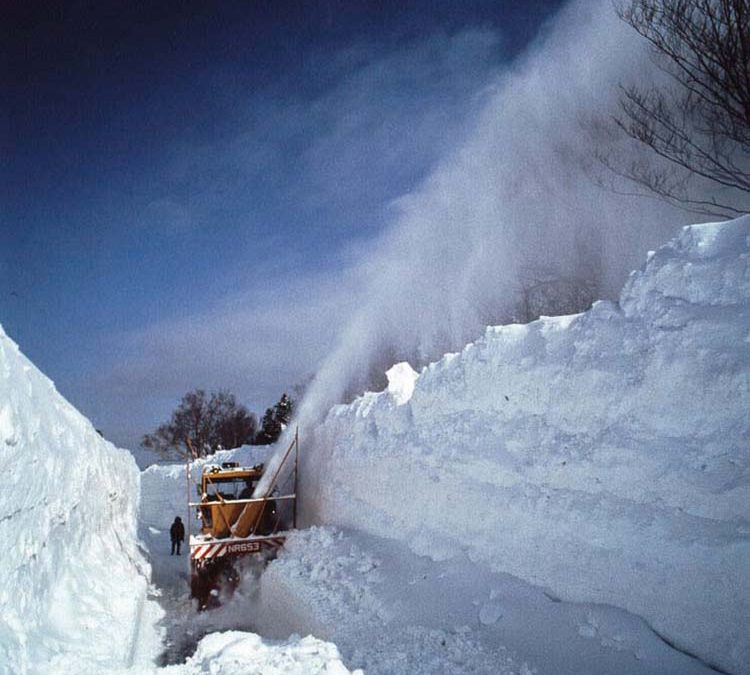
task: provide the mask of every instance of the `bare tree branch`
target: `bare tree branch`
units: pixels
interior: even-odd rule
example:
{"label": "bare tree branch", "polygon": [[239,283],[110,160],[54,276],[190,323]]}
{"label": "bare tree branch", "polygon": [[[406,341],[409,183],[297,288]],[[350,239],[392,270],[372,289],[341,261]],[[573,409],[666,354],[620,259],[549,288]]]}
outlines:
{"label": "bare tree branch", "polygon": [[[656,64],[671,77],[675,86],[644,89],[631,85],[622,87],[619,115],[613,121],[620,130],[653,153],[661,161],[624,163],[612,155],[603,157],[603,164],[616,175],[625,178],[658,197],[692,211],[724,217],[744,213],[750,198],[750,0],[631,0],[617,6],[618,15],[649,42]],[[722,196],[699,197],[693,194],[693,178],[715,186]]]}

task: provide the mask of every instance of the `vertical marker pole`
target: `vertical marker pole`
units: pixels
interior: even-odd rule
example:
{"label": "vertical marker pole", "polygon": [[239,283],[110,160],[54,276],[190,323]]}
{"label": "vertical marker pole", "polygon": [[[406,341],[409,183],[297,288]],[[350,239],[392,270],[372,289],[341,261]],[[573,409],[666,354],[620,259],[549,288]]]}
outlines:
{"label": "vertical marker pole", "polygon": [[297,515],[298,483],[298,472],[299,450],[299,429],[297,425],[295,432],[295,456],[294,479],[294,490],[295,498],[293,504],[293,528],[297,529]]}
{"label": "vertical marker pole", "polygon": [[189,506],[190,500],[190,485],[191,481],[190,468],[190,458],[188,454],[186,454],[186,482],[187,498],[186,502],[188,511],[187,518],[188,522],[187,533],[187,539],[188,559],[190,556],[190,548],[191,526],[191,507]]}

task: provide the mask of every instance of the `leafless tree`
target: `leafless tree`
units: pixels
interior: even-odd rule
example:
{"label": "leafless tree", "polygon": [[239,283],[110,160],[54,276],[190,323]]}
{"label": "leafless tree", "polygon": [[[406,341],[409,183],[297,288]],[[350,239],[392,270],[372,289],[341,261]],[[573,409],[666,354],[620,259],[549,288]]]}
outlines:
{"label": "leafless tree", "polygon": [[255,436],[257,424],[255,416],[242,405],[238,404],[233,394],[222,390],[207,397],[205,390],[199,389],[188,393],[183,398],[168,423],[162,425],[152,434],[144,435],[141,443],[143,447],[155,450],[166,456],[174,453],[183,457],[195,454],[202,456],[212,454],[220,448],[228,449],[251,443]]}
{"label": "leafless tree", "polygon": [[[618,15],[649,42],[656,64],[672,80],[665,85],[642,88],[632,84],[622,85],[619,113],[614,119],[616,125],[629,136],[650,150],[649,157],[622,163],[611,155],[603,157],[605,164],[616,173],[653,195],[693,212],[732,218],[745,212],[750,190],[750,0],[631,0],[616,5]],[[696,190],[696,183],[714,186],[705,194]]]}

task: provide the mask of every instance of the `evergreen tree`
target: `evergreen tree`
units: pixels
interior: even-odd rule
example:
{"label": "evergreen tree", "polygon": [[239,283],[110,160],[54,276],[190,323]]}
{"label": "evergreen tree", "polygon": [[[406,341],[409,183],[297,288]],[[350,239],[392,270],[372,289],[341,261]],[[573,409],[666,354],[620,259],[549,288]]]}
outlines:
{"label": "evergreen tree", "polygon": [[292,400],[285,392],[273,407],[266,410],[261,421],[261,428],[255,439],[255,443],[259,445],[265,445],[275,443],[280,436],[284,428],[288,425],[291,420],[294,406]]}
{"label": "evergreen tree", "polygon": [[290,423],[293,412],[293,401],[285,392],[275,407],[275,416],[279,423],[285,427]]}

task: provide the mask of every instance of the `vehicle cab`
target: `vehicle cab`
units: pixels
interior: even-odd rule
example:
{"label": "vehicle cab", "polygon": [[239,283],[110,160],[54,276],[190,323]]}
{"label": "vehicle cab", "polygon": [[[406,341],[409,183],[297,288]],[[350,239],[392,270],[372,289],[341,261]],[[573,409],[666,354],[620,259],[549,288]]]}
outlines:
{"label": "vehicle cab", "polygon": [[231,528],[252,498],[254,490],[263,473],[264,465],[258,464],[252,467],[240,467],[237,462],[226,462],[221,465],[209,465],[204,468],[198,488],[200,500],[198,516],[201,521],[201,533],[216,538],[224,538],[231,536]]}

